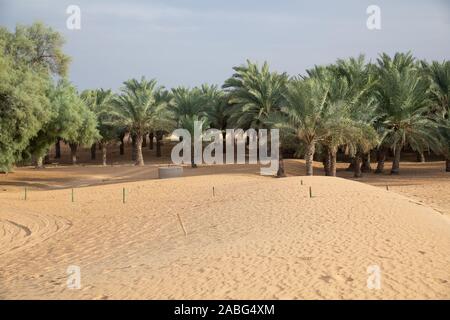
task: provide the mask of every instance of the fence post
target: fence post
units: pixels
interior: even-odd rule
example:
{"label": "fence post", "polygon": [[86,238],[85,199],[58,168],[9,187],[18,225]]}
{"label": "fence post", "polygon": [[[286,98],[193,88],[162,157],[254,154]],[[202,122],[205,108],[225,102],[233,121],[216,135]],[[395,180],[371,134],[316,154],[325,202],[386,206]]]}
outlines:
{"label": "fence post", "polygon": [[185,235],[186,236],[187,236],[187,232],[185,228],[181,218],[179,214],[177,212],[177,216],[180,224]]}

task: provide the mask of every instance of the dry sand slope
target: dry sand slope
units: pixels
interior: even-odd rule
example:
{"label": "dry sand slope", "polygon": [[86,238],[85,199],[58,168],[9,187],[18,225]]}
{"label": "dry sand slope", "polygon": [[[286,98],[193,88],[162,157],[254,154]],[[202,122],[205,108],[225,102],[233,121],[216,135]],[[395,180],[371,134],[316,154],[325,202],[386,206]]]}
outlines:
{"label": "dry sand slope", "polygon": [[[70,189],[30,192],[27,201],[19,200],[19,193],[0,194],[0,298],[81,298],[85,299],[168,298],[306,299],[337,298],[450,298],[450,223],[448,217],[398,194],[360,183],[339,178],[321,177],[295,177],[276,179],[245,175],[216,175],[99,186],[75,189],[75,203],[71,202]],[[81,290],[66,289],[66,270],[69,265],[81,266]],[[367,289],[367,267],[378,264],[381,269],[381,290]],[[177,218],[178,212],[189,234],[185,237]],[[122,186],[127,188],[127,202],[122,204]],[[313,198],[309,198],[308,186],[312,186]]]}

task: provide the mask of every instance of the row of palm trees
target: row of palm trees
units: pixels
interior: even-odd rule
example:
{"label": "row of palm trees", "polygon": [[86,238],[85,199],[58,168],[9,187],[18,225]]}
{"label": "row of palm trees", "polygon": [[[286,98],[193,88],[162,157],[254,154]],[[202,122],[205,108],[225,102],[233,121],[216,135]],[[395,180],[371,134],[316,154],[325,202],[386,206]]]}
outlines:
{"label": "row of palm trees", "polygon": [[[223,130],[227,128],[258,129],[279,128],[281,133],[281,155],[289,142],[294,142],[297,153],[302,155],[306,162],[306,175],[313,175],[313,158],[323,160],[324,168],[327,175],[335,176],[337,155],[340,150],[352,159],[351,167],[358,178],[370,165],[370,151],[377,151],[377,173],[383,172],[386,155],[390,150],[394,156],[391,174],[399,173],[401,151],[407,147],[421,154],[429,150],[446,158],[446,170],[450,172],[450,125],[449,121],[450,61],[432,62],[418,61],[409,53],[398,53],[391,57],[386,54],[381,54],[375,63],[367,63],[363,56],[338,60],[333,64],[325,66],[316,66],[302,75],[290,77],[285,73],[271,71],[267,62],[260,66],[249,61],[244,65],[234,68],[234,73],[221,87],[205,85],[193,88],[181,87],[169,90],[157,85],[156,80],[127,80],[118,95],[104,90],[87,91],[83,93],[86,102],[97,116],[105,164],[107,145],[117,139],[118,133],[129,132],[133,140],[136,164],[143,165],[142,140],[147,134],[160,140],[163,134],[180,127],[193,130],[194,121],[201,121],[204,129],[211,127]],[[278,175],[284,174],[282,165]]]}

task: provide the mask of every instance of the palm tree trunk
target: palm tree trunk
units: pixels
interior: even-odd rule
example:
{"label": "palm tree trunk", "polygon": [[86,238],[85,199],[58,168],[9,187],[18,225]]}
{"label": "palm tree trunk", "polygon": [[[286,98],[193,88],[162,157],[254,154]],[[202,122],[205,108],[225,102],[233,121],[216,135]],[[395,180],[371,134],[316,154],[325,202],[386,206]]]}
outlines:
{"label": "palm tree trunk", "polygon": [[306,167],[306,175],[308,176],[312,176],[313,174],[313,159],[315,151],[315,142],[310,142],[306,147],[305,157]]}
{"label": "palm tree trunk", "polygon": [[91,147],[91,160],[95,160],[96,158],[96,151],[97,147],[96,143],[93,143]]}
{"label": "palm tree trunk", "polygon": [[120,155],[124,155],[124,135],[120,135]]}
{"label": "palm tree trunk", "polygon": [[136,134],[135,139],[136,143],[136,165],[141,166],[145,165],[144,164],[144,161],[142,151],[142,135],[140,134]]}
{"label": "palm tree trunk", "polygon": [[193,168],[197,168],[197,164],[195,164],[195,159],[194,148],[194,144],[191,144],[191,167]]}
{"label": "palm tree trunk", "polygon": [[358,152],[355,156],[354,174],[355,179],[356,178],[358,178],[362,177],[362,172],[361,168],[362,162],[362,157],[361,153]]}
{"label": "palm tree trunk", "polygon": [[418,152],[416,152],[417,158],[417,162],[424,163],[426,162],[425,156],[423,152],[416,151]]}
{"label": "palm tree trunk", "polygon": [[363,154],[362,162],[361,171],[365,173],[373,171],[372,170],[370,162],[370,151],[369,153]]}
{"label": "palm tree trunk", "polygon": [[35,167],[36,169],[40,169],[44,168],[44,160],[43,156],[37,156],[36,158],[36,162]]}
{"label": "palm tree trunk", "polygon": [[149,149],[152,150],[153,150],[154,146],[154,134],[155,133],[151,132],[149,134]]}
{"label": "palm tree trunk", "polygon": [[400,164],[401,152],[402,146],[398,145],[395,149],[394,158],[391,171],[391,174],[399,174],[399,169]]}
{"label": "palm tree trunk", "polygon": [[[259,152],[260,146],[259,148],[259,143],[257,143],[256,146],[256,158],[258,162],[259,160]],[[257,132],[257,136],[259,137],[259,129]]]}
{"label": "palm tree trunk", "polygon": [[330,176],[331,174],[331,170],[330,172],[331,166],[331,153],[329,148],[327,147],[325,147],[324,150],[324,155],[323,162],[325,174],[326,176]]}
{"label": "palm tree trunk", "polygon": [[279,154],[279,164],[277,173],[277,177],[284,177],[286,176],[285,173],[283,157],[283,153],[280,147]]}
{"label": "palm tree trunk", "polygon": [[161,140],[157,139],[156,144],[156,157],[161,157]]}
{"label": "palm tree trunk", "polygon": [[337,153],[337,149],[335,148],[331,148],[329,154],[330,152],[330,175],[334,177],[336,176],[336,167]]}
{"label": "palm tree trunk", "polygon": [[61,157],[61,149],[60,144],[61,138],[57,138],[57,140],[55,144],[55,159],[60,159]]}
{"label": "palm tree trunk", "polygon": [[226,160],[225,161],[226,157],[226,131],[222,131],[222,133],[223,141],[222,139],[223,144],[223,148],[224,164]]}
{"label": "palm tree trunk", "polygon": [[102,160],[103,166],[106,166],[107,164],[107,147],[106,143],[102,143],[101,145],[102,153]]}
{"label": "palm tree trunk", "polygon": [[147,137],[146,139],[147,134],[143,135],[142,148],[143,146],[143,148],[147,146]]}
{"label": "palm tree trunk", "polygon": [[71,154],[72,164],[75,165],[77,164],[77,152],[78,144],[76,143],[69,143],[70,148],[71,150]]}
{"label": "palm tree trunk", "polygon": [[132,161],[136,161],[137,159],[137,144],[136,139],[137,141],[137,135],[133,133],[131,137],[132,141],[132,152],[131,157]]}
{"label": "palm tree trunk", "polygon": [[156,135],[156,155],[157,157],[161,157],[161,152],[162,138],[162,134],[159,132],[157,132]]}
{"label": "palm tree trunk", "polygon": [[446,172],[450,172],[450,159],[446,159]]}
{"label": "palm tree trunk", "polygon": [[379,148],[377,151],[377,167],[375,171],[376,175],[377,174],[383,173],[386,156],[386,149],[384,148]]}
{"label": "palm tree trunk", "polygon": [[347,171],[352,172],[354,171],[355,163],[355,158],[353,158],[355,157],[351,158],[350,163],[346,170]]}

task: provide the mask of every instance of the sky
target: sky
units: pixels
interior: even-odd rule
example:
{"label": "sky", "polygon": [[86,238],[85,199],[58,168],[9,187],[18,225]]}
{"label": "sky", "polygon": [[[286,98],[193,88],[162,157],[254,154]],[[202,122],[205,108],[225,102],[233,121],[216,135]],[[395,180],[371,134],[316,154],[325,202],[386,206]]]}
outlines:
{"label": "sky", "polygon": [[[450,58],[450,0],[397,0],[393,1],[369,0],[344,0],[338,1],[312,0],[308,1],[292,0],[229,0],[225,1],[207,0],[146,1],[44,0],[0,0],[0,25],[13,30],[16,24],[29,24],[40,20],[58,31],[67,39],[63,50],[72,57],[69,78],[81,90],[89,88],[106,88],[119,89],[126,79],[144,77],[157,79],[158,83],[169,88],[182,85],[191,87],[205,83],[220,84],[234,73],[231,67],[243,64],[248,59],[261,63],[268,60],[271,69],[293,75],[304,74],[305,70],[315,65],[333,63],[336,59],[365,54],[368,60],[375,60],[380,52],[392,53],[410,51],[419,59],[442,60]],[[81,11],[81,30],[69,30],[65,21],[70,17],[65,11],[69,5],[77,5]],[[380,7],[381,30],[369,30],[365,24],[370,15],[365,12],[370,4]]]}

